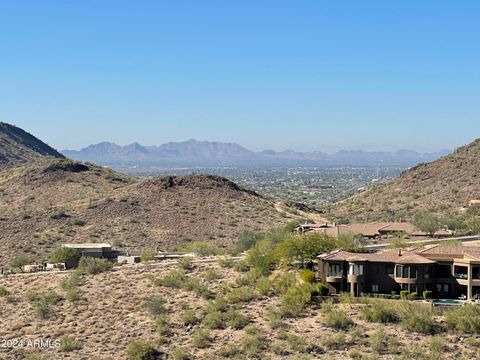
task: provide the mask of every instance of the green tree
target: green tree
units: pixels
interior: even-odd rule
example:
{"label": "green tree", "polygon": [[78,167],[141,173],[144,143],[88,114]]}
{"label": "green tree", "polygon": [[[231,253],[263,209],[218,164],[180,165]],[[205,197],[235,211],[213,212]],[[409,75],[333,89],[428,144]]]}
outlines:
{"label": "green tree", "polygon": [[332,250],[336,247],[336,243],[334,239],[323,234],[318,233],[314,233],[300,236],[298,235],[291,235],[278,244],[275,249],[275,256],[279,262],[289,264],[299,262],[302,268],[315,260],[318,255],[326,251]]}
{"label": "green tree", "polygon": [[439,218],[434,214],[426,209],[423,209],[416,212],[413,219],[413,224],[420,230],[432,236],[436,233],[435,232],[441,228],[441,222]]}
{"label": "green tree", "polygon": [[10,264],[10,265],[12,268],[16,268],[23,272],[23,267],[31,262],[31,259],[28,257],[24,255],[20,255],[16,257],[15,257]]}
{"label": "green tree", "polygon": [[264,275],[269,274],[270,268],[275,262],[273,254],[274,246],[272,242],[268,240],[264,239],[259,241],[252,247],[248,253],[246,260],[248,264],[252,266],[252,268],[257,269],[260,273]]}
{"label": "green tree", "polygon": [[81,256],[80,255],[75,249],[66,247],[61,247],[56,249],[51,253],[49,257],[49,261],[53,263],[66,263],[70,264],[75,267],[77,266]]}

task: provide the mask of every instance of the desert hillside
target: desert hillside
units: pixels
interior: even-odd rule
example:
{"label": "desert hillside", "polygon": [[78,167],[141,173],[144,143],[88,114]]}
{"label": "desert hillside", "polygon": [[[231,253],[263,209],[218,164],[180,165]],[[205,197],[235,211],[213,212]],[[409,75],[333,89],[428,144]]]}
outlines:
{"label": "desert hillside", "polygon": [[0,168],[4,167],[41,159],[45,157],[64,158],[64,156],[43,142],[27,132],[17,127],[6,123],[0,122]]}
{"label": "desert hillside", "polygon": [[274,202],[242,188],[224,178],[206,175],[196,175],[177,177],[163,177],[146,180],[140,180],[123,175],[102,167],[68,160],[45,160],[0,171],[0,264],[6,265],[11,259],[19,255],[26,255],[36,258],[44,256],[61,243],[96,242],[107,242],[118,248],[171,250],[194,241],[205,241],[224,247],[231,246],[241,232],[248,230],[263,230],[286,223],[291,215],[279,210]]}
{"label": "desert hillside", "polygon": [[[397,322],[381,302],[341,298],[342,304],[310,304],[309,297],[302,297],[303,286],[296,271],[282,272],[259,278],[252,273],[240,272],[243,266],[235,265],[230,259],[218,262],[193,264],[193,268],[172,262],[115,267],[111,272],[77,277],[71,273],[50,273],[27,275],[15,275],[0,279],[0,315],[2,319],[0,338],[6,341],[14,339],[47,339],[60,341],[59,346],[37,352],[31,349],[0,349],[0,357],[7,360],[100,359],[137,359],[334,359],[478,359],[478,337],[462,335],[456,331],[445,332],[444,316],[435,316],[418,308],[418,318],[409,316],[411,323]],[[381,308],[385,324],[381,324],[364,310],[368,306]],[[407,302],[384,303],[391,309],[395,306],[409,306]],[[158,352],[155,357],[152,348]]]}
{"label": "desert hillside", "polygon": [[462,207],[468,206],[470,200],[480,198],[480,140],[477,139],[470,144],[457,149],[454,153],[427,164],[420,164],[404,172],[399,178],[374,187],[362,193],[333,205],[330,210],[330,217],[337,219],[347,219],[351,221],[365,221],[398,219],[410,215],[419,208],[426,208],[439,213],[457,212]]}

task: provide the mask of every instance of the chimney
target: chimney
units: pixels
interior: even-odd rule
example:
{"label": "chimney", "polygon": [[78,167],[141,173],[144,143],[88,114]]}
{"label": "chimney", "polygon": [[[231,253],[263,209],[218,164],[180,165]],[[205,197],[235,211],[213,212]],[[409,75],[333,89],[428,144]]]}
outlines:
{"label": "chimney", "polygon": [[398,256],[402,256],[402,250],[400,247],[398,250]]}

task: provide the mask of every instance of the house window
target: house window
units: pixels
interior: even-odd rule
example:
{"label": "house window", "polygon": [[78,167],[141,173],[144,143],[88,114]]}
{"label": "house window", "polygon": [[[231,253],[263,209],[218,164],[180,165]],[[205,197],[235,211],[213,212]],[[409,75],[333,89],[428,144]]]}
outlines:
{"label": "house window", "polygon": [[409,267],[409,274],[411,279],[416,279],[417,277],[417,268],[413,266]]}
{"label": "house window", "polygon": [[401,265],[397,265],[396,268],[395,276],[399,278],[403,277],[402,276],[402,267]]}
{"label": "house window", "polygon": [[436,284],[436,290],[437,292],[441,292],[442,290],[442,284]]}
{"label": "house window", "polygon": [[386,275],[390,275],[394,274],[394,266],[390,264],[389,264],[385,266],[385,273]]}
{"label": "house window", "polygon": [[339,264],[331,264],[331,276],[341,276],[342,274],[341,265]]}
{"label": "house window", "polygon": [[448,284],[444,284],[443,287],[443,289],[444,293],[448,293],[449,291],[449,286]]}
{"label": "house window", "polygon": [[373,285],[372,286],[372,292],[374,293],[378,293],[379,291],[379,285],[375,285],[377,284]]}
{"label": "house window", "polygon": [[350,264],[349,269],[349,275],[363,275],[363,265]]}

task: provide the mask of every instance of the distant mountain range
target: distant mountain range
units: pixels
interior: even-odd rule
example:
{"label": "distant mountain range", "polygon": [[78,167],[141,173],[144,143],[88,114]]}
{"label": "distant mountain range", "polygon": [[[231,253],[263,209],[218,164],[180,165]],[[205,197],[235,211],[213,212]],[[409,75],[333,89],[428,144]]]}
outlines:
{"label": "distant mountain range", "polygon": [[258,152],[254,152],[234,143],[212,142],[191,139],[183,142],[172,142],[157,146],[145,146],[135,143],[123,146],[108,142],[104,142],[86,147],[80,150],[67,150],[61,151],[65,156],[76,160],[87,161],[103,165],[140,165],[163,166],[186,166],[191,165],[204,166],[225,165],[284,164],[364,166],[384,165],[401,166],[412,166],[421,162],[428,162],[449,154],[451,150],[445,150],[433,153],[421,153],[409,150],[401,150],[393,152],[369,152],[360,150],[352,151],[343,150],[330,154],[318,151],[308,152],[301,152],[290,150],[280,151],[266,150]]}

